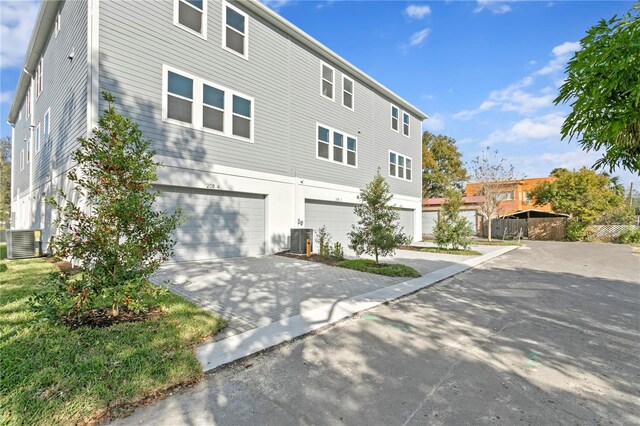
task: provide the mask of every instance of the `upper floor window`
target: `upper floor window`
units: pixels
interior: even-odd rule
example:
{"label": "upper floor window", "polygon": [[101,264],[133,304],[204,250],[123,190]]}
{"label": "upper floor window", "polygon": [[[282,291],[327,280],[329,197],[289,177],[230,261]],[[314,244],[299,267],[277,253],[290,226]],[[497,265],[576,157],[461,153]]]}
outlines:
{"label": "upper floor window", "polygon": [[26,112],[26,116],[27,120],[30,116],[31,114],[31,88],[29,88],[26,95],[25,102],[26,108],[25,106]]}
{"label": "upper floor window", "polygon": [[224,4],[224,9],[223,14],[224,18],[223,33],[223,47],[247,59],[248,59],[248,19],[247,15],[236,8],[228,4]]}
{"label": "upper floor window", "polygon": [[49,140],[50,128],[50,110],[47,110],[44,116],[43,123],[43,128],[42,143],[47,144]]}
{"label": "upper floor window", "polygon": [[497,192],[496,195],[496,200],[501,201],[510,200],[514,200],[514,192],[512,191],[503,191],[501,192]]}
{"label": "upper floor window", "polygon": [[60,31],[61,25],[61,14],[59,11],[56,16],[54,28],[54,37],[57,37]]}
{"label": "upper floor window", "polygon": [[20,153],[20,171],[23,171],[24,169],[25,164],[24,163],[25,158],[24,157],[24,148]]}
{"label": "upper floor window", "polygon": [[191,127],[251,141],[253,140],[254,114],[254,100],[247,96],[194,76],[164,66],[165,80],[163,94],[163,119]]}
{"label": "upper floor window", "polygon": [[391,106],[391,126],[392,130],[397,131],[399,131],[399,110],[396,106],[392,105]]}
{"label": "upper floor window", "polygon": [[317,158],[332,161],[354,167],[357,167],[357,138],[326,126],[317,124]]}
{"label": "upper floor window", "polygon": [[403,134],[408,137],[410,136],[410,118],[409,114],[403,111],[403,115],[402,113],[403,119]]}
{"label": "upper floor window", "polygon": [[354,110],[354,81],[346,76],[343,76],[343,90],[342,105],[349,109]]}
{"label": "upper floor window", "polygon": [[389,151],[389,175],[398,178],[410,181],[412,180],[412,159],[410,158],[392,151]]}
{"label": "upper floor window", "polygon": [[207,15],[206,11],[207,7],[207,0],[174,0],[174,24],[181,27],[186,30],[202,37],[206,39]]}
{"label": "upper floor window", "polygon": [[335,70],[331,67],[326,64],[322,63],[321,66],[321,95],[333,101],[334,99],[335,75]]}
{"label": "upper floor window", "polygon": [[43,89],[43,58],[41,57],[37,66],[35,74],[35,94],[37,100]]}

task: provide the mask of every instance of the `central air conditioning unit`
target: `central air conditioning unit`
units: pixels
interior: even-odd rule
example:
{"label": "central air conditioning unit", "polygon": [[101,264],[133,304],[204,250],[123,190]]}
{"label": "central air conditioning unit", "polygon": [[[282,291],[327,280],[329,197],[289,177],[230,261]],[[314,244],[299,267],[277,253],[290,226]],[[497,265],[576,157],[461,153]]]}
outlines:
{"label": "central air conditioning unit", "polygon": [[313,251],[313,229],[307,228],[291,228],[291,236],[290,253],[299,254],[306,254],[306,241],[309,240],[311,244],[311,251]]}
{"label": "central air conditioning unit", "polygon": [[29,230],[7,230],[7,259],[22,259],[38,257],[42,255],[42,244],[41,239],[42,231],[38,229],[33,229]]}

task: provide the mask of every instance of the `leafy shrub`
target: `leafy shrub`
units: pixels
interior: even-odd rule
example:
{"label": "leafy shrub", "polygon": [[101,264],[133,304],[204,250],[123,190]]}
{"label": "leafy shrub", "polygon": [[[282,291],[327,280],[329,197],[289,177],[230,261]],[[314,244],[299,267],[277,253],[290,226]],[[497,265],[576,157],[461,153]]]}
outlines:
{"label": "leafy shrub", "polygon": [[0,263],[0,272],[4,272],[8,270],[7,264],[5,263]]}
{"label": "leafy shrub", "polygon": [[329,257],[331,254],[331,249],[330,245],[332,236],[327,230],[324,225],[318,229],[316,233],[316,242],[318,243],[320,255],[325,258]]}
{"label": "leafy shrub", "polygon": [[630,227],[621,233],[621,235],[617,238],[617,242],[624,244],[636,244],[640,243],[640,226],[636,226],[634,227]]}
{"label": "leafy shrub", "polygon": [[588,234],[588,226],[586,223],[575,220],[569,220],[566,225],[565,238],[569,241],[583,241],[587,238]]}
{"label": "leafy shrub", "polygon": [[434,235],[437,246],[442,249],[449,248],[456,250],[460,247],[467,249],[471,243],[472,227],[466,218],[460,216],[459,211],[462,204],[462,196],[459,190],[453,189],[449,189],[445,192],[446,200],[443,206],[441,215],[438,220],[434,231]]}
{"label": "leafy shrub", "polygon": [[331,249],[330,256],[340,260],[344,259],[343,247],[342,247],[341,243],[337,242],[336,242]]}

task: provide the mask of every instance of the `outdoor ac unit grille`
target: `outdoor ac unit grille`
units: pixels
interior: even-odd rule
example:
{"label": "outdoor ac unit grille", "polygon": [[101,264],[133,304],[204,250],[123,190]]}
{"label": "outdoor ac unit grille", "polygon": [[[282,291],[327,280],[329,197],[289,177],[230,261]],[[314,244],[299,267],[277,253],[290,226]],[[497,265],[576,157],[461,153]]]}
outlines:
{"label": "outdoor ac unit grille", "polygon": [[[10,259],[22,259],[40,256],[41,252],[40,230],[7,230],[7,257]],[[38,238],[35,237],[37,233]]]}
{"label": "outdoor ac unit grille", "polygon": [[297,254],[306,254],[306,242],[308,239],[311,243],[311,250],[313,250],[313,229],[301,228],[291,228],[291,241],[290,252]]}

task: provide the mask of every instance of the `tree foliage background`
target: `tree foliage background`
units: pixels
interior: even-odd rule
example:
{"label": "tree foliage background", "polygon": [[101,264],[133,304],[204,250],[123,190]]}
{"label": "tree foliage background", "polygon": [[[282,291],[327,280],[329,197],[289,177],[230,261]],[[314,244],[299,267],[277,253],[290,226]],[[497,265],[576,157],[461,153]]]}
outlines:
{"label": "tree foliage background", "polygon": [[0,139],[0,225],[7,223],[10,217],[11,207],[11,141],[9,137],[4,137]]}
{"label": "tree foliage background", "polygon": [[602,20],[587,31],[587,35],[580,41],[581,47],[567,65],[567,76],[554,103],[571,103],[572,110],[565,120],[561,129],[562,137],[571,139],[575,138],[585,151],[603,150],[604,154],[594,165],[596,169],[607,168],[612,171],[619,167],[625,168],[636,173],[640,172],[640,3],[636,3],[628,13],[620,18],[615,16],[608,21]]}
{"label": "tree foliage background", "polygon": [[424,130],[422,140],[423,196],[427,198],[436,197],[443,197],[446,191],[450,186],[462,191],[463,187],[463,182],[467,180],[467,172],[461,159],[462,155],[457,148],[455,139],[444,135],[436,135]]}

